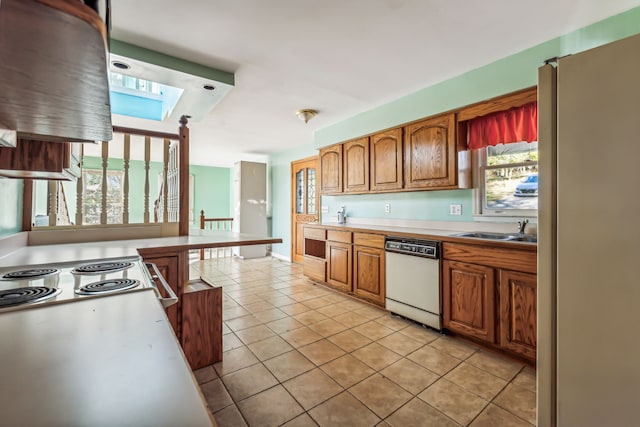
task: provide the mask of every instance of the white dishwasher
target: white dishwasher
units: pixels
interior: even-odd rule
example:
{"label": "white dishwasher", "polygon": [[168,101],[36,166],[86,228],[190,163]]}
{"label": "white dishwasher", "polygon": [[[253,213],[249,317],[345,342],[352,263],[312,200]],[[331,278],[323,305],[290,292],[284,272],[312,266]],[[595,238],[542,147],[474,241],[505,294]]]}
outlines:
{"label": "white dishwasher", "polygon": [[387,237],[385,241],[386,261],[386,309],[394,313],[441,331],[442,327],[440,293],[440,242],[434,241],[396,237]]}

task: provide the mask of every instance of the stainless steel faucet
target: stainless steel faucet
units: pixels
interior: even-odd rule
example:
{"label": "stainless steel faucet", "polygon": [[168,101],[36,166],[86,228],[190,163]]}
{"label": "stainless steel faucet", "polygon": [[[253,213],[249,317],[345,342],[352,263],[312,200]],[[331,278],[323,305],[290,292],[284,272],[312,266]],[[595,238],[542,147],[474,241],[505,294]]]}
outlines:
{"label": "stainless steel faucet", "polygon": [[528,219],[522,219],[517,222],[518,226],[518,230],[519,234],[523,234],[525,233],[525,229],[529,221]]}

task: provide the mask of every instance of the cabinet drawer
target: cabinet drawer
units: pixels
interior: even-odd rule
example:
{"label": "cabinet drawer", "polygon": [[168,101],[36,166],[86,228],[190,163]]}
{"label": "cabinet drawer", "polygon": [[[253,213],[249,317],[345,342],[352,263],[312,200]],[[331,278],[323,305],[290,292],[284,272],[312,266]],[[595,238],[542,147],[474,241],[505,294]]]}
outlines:
{"label": "cabinet drawer", "polygon": [[349,231],[345,231],[327,230],[327,240],[338,242],[349,243],[353,242],[352,241],[352,233]]}
{"label": "cabinet drawer", "polygon": [[370,247],[383,249],[384,247],[385,237],[382,235],[366,233],[354,232],[353,235],[353,241],[354,245],[358,245]]}
{"label": "cabinet drawer", "polygon": [[326,282],[326,263],[324,260],[307,257],[305,257],[303,263],[303,274],[308,277],[316,280],[322,282]]}
{"label": "cabinet drawer", "polygon": [[326,229],[311,228],[305,227],[303,233],[305,238],[323,240],[327,239],[326,238]]}

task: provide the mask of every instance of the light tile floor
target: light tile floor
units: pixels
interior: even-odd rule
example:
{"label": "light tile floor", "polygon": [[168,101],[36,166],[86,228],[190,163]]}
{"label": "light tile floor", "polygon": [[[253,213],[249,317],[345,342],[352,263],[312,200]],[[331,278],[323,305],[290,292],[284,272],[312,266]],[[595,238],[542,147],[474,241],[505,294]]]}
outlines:
{"label": "light tile floor", "polygon": [[535,371],[529,367],[391,315],[387,312],[310,281],[303,276],[301,266],[272,258],[245,260],[227,257],[191,263],[190,277],[206,276],[223,287],[223,362],[194,371],[208,404],[219,427],[258,426],[468,426],[535,426],[536,391]]}

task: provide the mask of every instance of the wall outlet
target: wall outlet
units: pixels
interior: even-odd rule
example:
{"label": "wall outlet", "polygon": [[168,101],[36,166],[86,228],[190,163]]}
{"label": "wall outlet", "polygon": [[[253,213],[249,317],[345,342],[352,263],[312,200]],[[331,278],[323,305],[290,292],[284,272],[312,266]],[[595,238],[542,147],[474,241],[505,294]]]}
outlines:
{"label": "wall outlet", "polygon": [[324,214],[329,213],[329,206],[322,206],[321,209],[321,213],[323,213]]}
{"label": "wall outlet", "polygon": [[384,206],[384,212],[386,213],[390,213],[391,209],[390,208],[390,204],[388,203],[387,202]]}
{"label": "wall outlet", "polygon": [[462,208],[461,204],[451,204],[450,207],[450,215],[456,215],[458,216],[462,214]]}

